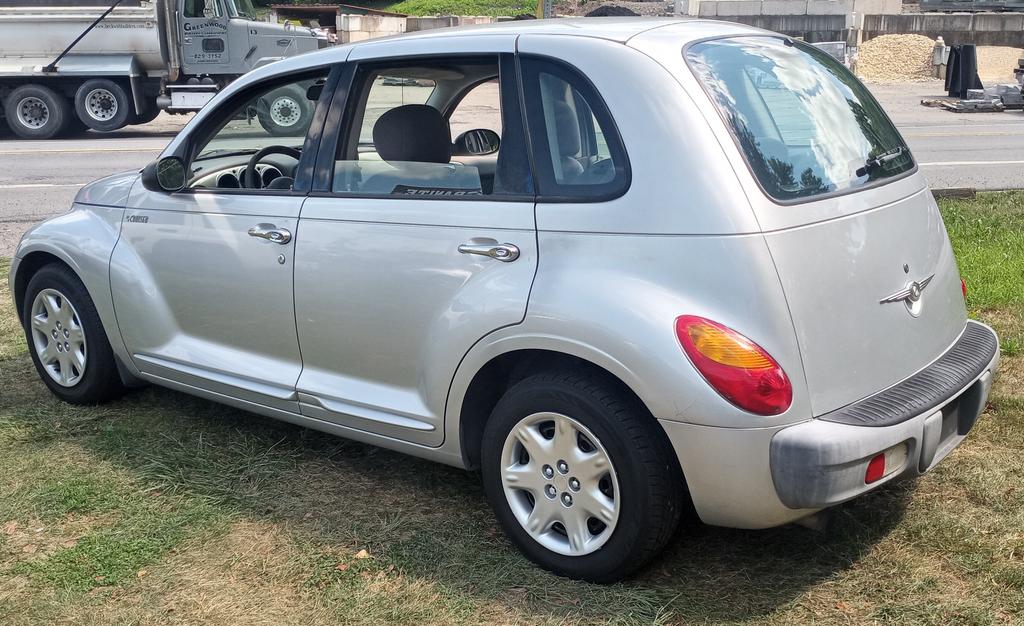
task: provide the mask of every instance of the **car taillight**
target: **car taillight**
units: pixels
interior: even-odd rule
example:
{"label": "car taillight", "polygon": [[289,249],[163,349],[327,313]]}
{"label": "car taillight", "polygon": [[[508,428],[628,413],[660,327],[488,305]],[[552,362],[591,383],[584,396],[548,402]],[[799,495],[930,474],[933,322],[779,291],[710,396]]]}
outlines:
{"label": "car taillight", "polygon": [[967,295],[967,286],[965,281],[962,277],[961,280],[961,287],[963,296],[966,301]]}
{"label": "car taillight", "polygon": [[792,400],[792,386],[781,366],[763,349],[745,336],[719,323],[697,316],[686,315],[676,318],[676,334],[685,352],[696,368],[713,388],[728,401],[740,408],[755,414],[767,416],[781,414],[789,408]]}

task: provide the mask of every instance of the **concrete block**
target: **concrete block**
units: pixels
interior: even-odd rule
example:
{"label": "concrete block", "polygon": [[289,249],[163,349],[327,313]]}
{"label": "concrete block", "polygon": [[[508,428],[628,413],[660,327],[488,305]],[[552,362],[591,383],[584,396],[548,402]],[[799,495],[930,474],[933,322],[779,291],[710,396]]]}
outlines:
{"label": "concrete block", "polygon": [[718,0],[716,11],[718,17],[739,16],[755,16],[761,14],[762,1],[758,0]]}
{"label": "concrete block", "polygon": [[867,15],[884,14],[884,0],[854,0],[853,7],[853,11],[861,15]]}
{"label": "concrete block", "polygon": [[700,17],[713,17],[717,16],[717,0],[699,0],[697,7],[697,15]]}
{"label": "concrete block", "polygon": [[883,11],[884,14],[895,15],[901,14],[902,12],[903,3],[902,0],[884,0]]}
{"label": "concrete block", "polygon": [[807,0],[807,15],[845,15],[853,11],[853,0]]}
{"label": "concrete block", "polygon": [[998,14],[990,13],[986,14],[980,13],[974,15],[973,26],[975,31],[1000,32],[1015,32],[1019,33],[1024,31],[1024,14]]}
{"label": "concrete block", "polygon": [[805,15],[807,12],[807,4],[806,0],[764,0],[761,11],[762,15]]}

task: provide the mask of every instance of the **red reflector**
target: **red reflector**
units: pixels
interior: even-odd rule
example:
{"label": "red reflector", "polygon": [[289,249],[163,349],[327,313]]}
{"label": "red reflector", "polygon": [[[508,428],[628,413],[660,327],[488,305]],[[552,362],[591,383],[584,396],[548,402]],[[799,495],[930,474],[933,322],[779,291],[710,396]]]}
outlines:
{"label": "red reflector", "polygon": [[967,296],[967,286],[965,281],[962,277],[961,279],[961,283],[962,293],[965,300]]}
{"label": "red reflector", "polygon": [[886,466],[884,453],[880,453],[871,459],[867,467],[865,475],[865,483],[870,484],[879,480],[884,476]]}

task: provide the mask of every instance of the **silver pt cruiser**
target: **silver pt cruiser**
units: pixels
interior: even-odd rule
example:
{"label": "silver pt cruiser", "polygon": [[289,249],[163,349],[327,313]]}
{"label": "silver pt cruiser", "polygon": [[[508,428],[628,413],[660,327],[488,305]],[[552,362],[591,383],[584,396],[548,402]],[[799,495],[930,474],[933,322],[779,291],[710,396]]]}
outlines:
{"label": "silver pt cruiser", "polygon": [[[994,332],[966,317],[963,286],[939,211],[906,145],[875,99],[851,73],[824,53],[785,36],[724,22],[644,19],[554,20],[432,32],[343,46],[275,63],[233,83],[193,120],[150,167],[92,183],[79,192],[71,211],[27,232],[9,274],[31,355],[45,385],[69,403],[97,403],[146,381],[283,420],[480,472],[491,505],[508,536],[531,559],[556,573],[604,583],[631,573],[663,548],[689,505],[706,524],[760,529],[799,520],[893,480],[929,471],[962,441],[985,406],[999,354]],[[311,119],[274,105],[276,92],[299,88],[315,111]],[[279,121],[271,135],[257,121],[267,114]]]}

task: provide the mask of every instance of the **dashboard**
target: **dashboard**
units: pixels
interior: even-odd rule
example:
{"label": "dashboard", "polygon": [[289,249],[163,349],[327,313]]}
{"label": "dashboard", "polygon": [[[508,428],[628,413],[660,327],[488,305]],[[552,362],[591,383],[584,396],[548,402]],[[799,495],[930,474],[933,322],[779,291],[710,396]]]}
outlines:
{"label": "dashboard", "polygon": [[[206,159],[193,164],[191,188],[220,189],[235,189],[242,188],[242,179],[248,163],[248,155],[235,155]],[[255,167],[261,182],[261,188],[266,188],[274,181],[283,177],[294,178],[297,162],[289,156],[275,154],[267,156]]]}

